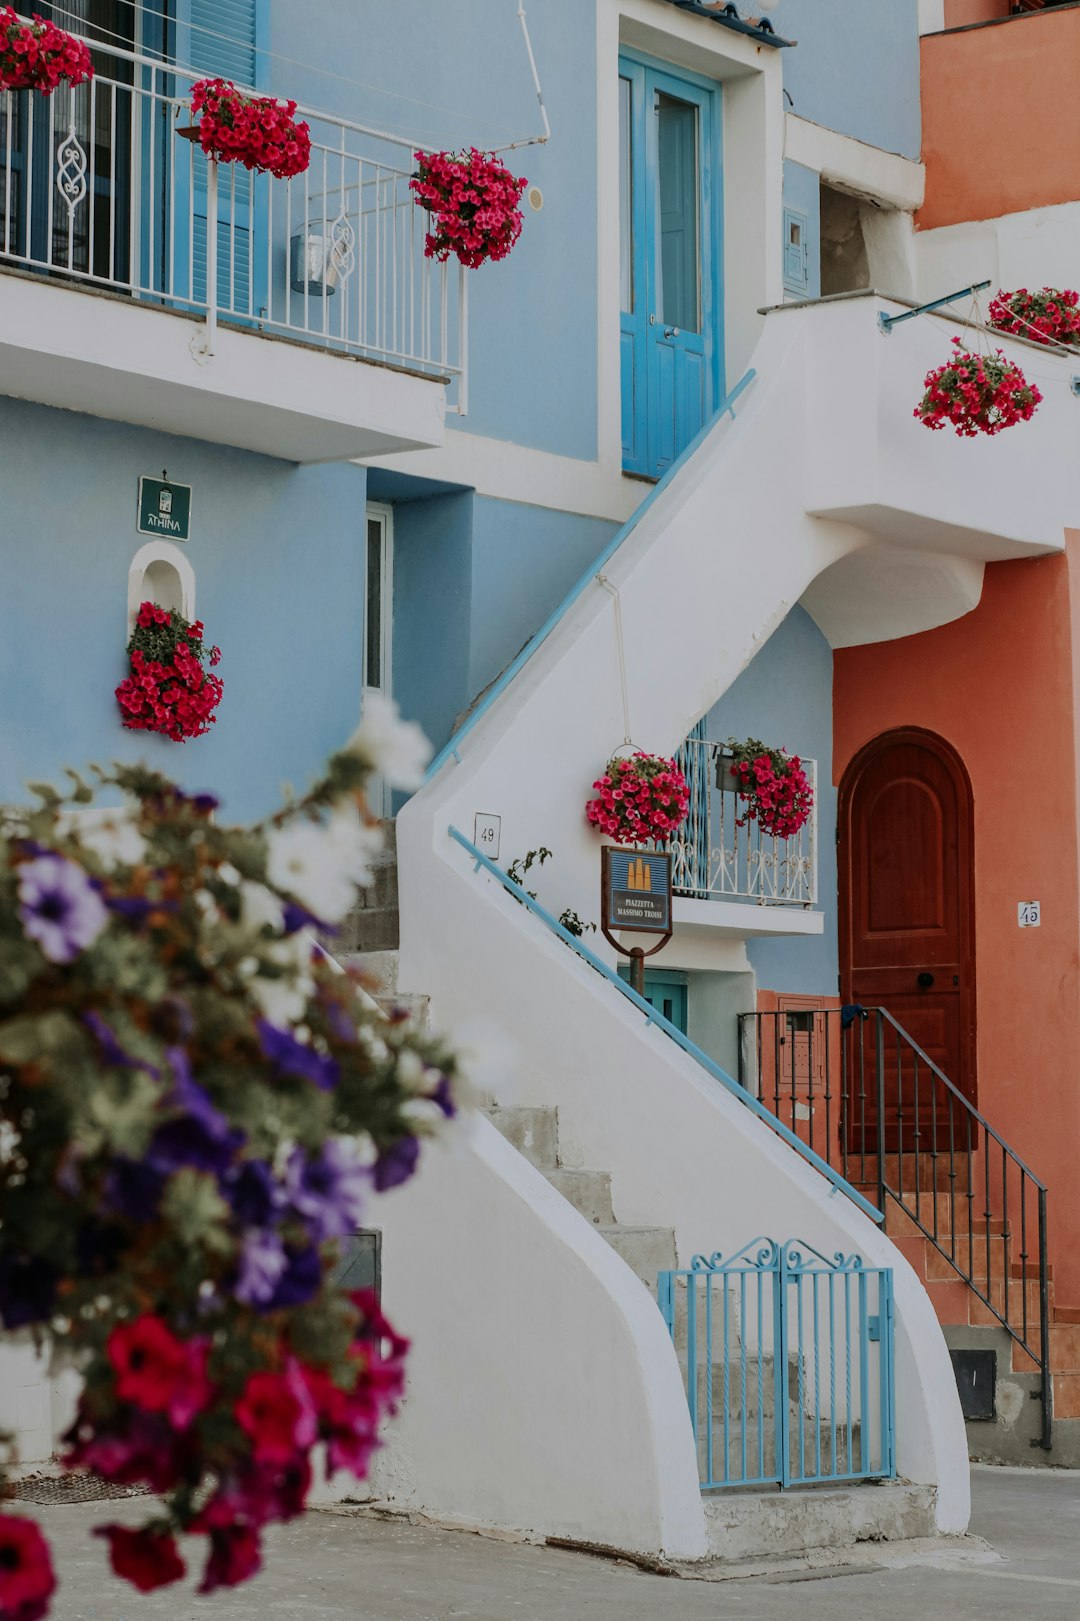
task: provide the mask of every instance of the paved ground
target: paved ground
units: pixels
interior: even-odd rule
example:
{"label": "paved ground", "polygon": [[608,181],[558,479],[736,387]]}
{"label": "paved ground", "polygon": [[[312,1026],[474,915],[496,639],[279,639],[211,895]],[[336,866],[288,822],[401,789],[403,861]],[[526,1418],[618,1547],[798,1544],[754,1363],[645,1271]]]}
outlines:
{"label": "paved ground", "polygon": [[975,1469],[973,1530],[994,1545],[1002,1559],[991,1563],[957,1563],[951,1554],[935,1564],[803,1580],[708,1583],[656,1577],[607,1560],[392,1522],[315,1513],[274,1536],[269,1572],[238,1592],[203,1601],[178,1587],[144,1599],[108,1575],[102,1544],[90,1536],[92,1525],[111,1519],[139,1519],[147,1504],[132,1501],[32,1510],[47,1528],[56,1551],[62,1587],[52,1611],[53,1621],[296,1621],[605,1621],[1010,1621],[1080,1619],[1080,1473]]}

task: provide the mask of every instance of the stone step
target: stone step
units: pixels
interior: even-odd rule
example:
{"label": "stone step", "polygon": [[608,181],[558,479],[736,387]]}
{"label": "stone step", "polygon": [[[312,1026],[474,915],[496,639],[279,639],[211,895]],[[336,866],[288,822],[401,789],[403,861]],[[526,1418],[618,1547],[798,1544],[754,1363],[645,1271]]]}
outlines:
{"label": "stone step", "polygon": [[552,1106],[532,1107],[520,1106],[490,1108],[486,1112],[488,1117],[505,1138],[537,1168],[546,1173],[558,1170],[558,1136],[557,1109]]}
{"label": "stone step", "polygon": [[798,1554],[817,1548],[849,1548],[858,1543],[904,1540],[936,1536],[934,1488],[889,1482],[865,1484],[851,1487],[780,1491],[775,1490],[705,1493],[704,1500],[709,1557],[727,1563],[769,1556]]}
{"label": "stone step", "polygon": [[[745,1430],[740,1415],[729,1413],[726,1435],[727,1470],[724,1474],[725,1430],[722,1413],[713,1412],[712,1449],[708,1448],[708,1432],[699,1411],[698,1463],[701,1479],[734,1482],[767,1480],[777,1473],[777,1428],[773,1412],[747,1415]],[[794,1406],[788,1413],[789,1458],[792,1467],[811,1474],[832,1473],[844,1477],[862,1466],[861,1425],[854,1423],[849,1437],[846,1424],[837,1423],[835,1433],[830,1422],[802,1414],[802,1451],[799,1446],[800,1412]]]}
{"label": "stone step", "polygon": [[636,1274],[655,1297],[658,1272],[674,1269],[677,1265],[674,1229],[669,1228],[628,1226],[617,1224],[600,1224],[597,1229]]}
{"label": "stone step", "polygon": [[371,863],[373,875],[371,886],[359,894],[357,904],[348,915],[335,936],[337,954],[367,953],[395,950],[399,944],[398,876],[397,872],[396,825],[392,819],[381,823],[384,835],[384,847]]}
{"label": "stone step", "polygon": [[613,1225],[615,1221],[612,1205],[611,1178],[609,1172],[559,1168],[546,1171],[547,1180],[588,1220],[597,1225]]}

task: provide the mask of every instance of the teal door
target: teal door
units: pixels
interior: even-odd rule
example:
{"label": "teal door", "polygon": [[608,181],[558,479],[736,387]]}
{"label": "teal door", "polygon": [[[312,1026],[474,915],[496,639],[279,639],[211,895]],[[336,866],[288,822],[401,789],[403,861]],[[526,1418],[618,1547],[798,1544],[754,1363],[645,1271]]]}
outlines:
{"label": "teal door", "polygon": [[[646,969],[644,985],[645,1000],[683,1034],[687,1035],[688,988],[686,975],[675,971]],[[630,977],[629,965],[623,964],[619,966],[619,976],[628,981]]]}
{"label": "teal door", "polygon": [[625,470],[657,478],[699,432],[718,400],[721,382],[722,306],[719,283],[718,87],[711,89],[626,58],[620,68],[621,334],[623,461]]}

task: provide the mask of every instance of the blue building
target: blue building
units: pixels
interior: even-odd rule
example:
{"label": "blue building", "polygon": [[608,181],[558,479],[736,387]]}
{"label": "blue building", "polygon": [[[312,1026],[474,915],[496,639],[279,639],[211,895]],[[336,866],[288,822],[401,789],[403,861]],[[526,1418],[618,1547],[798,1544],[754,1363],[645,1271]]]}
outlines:
{"label": "blue building", "polygon": [[[1061,549],[1060,474],[1070,427],[1056,396],[1029,440],[1047,473],[1037,491],[1012,445],[966,447],[921,433],[910,411],[942,333],[925,321],[880,328],[930,296],[913,215],[921,203],[919,37],[944,22],[927,0],[780,0],[772,7],[683,0],[463,1],[435,8],[428,0],[72,0],[39,8],[92,43],[95,78],[72,91],[0,93],[0,443],[3,455],[0,795],[89,759],[145,757],[245,818],[265,813],[352,731],[366,690],[391,694],[440,751],[434,777],[398,814],[401,943],[366,935],[362,913],[352,943],[393,993],[430,996],[436,1017],[456,1030],[478,1012],[516,1033],[517,1091],[497,1078],[471,1138],[385,1207],[386,1297],[420,1345],[402,1435],[377,1484],[393,1501],[482,1523],[689,1559],[734,1549],[705,1508],[682,1378],[694,1337],[675,1344],[642,1286],[765,1233],[896,1269],[897,1429],[886,1409],[893,1367],[864,1364],[864,1442],[819,1456],[825,1408],[805,1409],[823,1479],[903,1476],[874,1535],[962,1529],[967,1514],[965,1442],[946,1350],[924,1290],[880,1228],[878,1177],[815,1109],[812,1043],[840,1008],[832,649],[912,635],[973,609],[986,561]],[[594,775],[622,743],[679,756],[695,783],[694,834],[677,845],[674,937],[645,986],[662,1027],[619,991],[616,950],[598,942],[599,974],[474,864],[478,816],[496,827],[499,865],[548,845],[539,904],[597,917],[597,846],[580,813]],[[114,695],[134,614],[147,598],[201,620],[221,650],[225,694],[213,734],[184,745],[122,729]],[[417,150],[491,149],[525,179],[523,235],[506,260],[473,271],[424,256],[425,218],[408,188]],[[313,140],[310,168],[289,180],[207,161],[191,137],[191,84],[215,76],[299,104]],[[768,840],[745,826],[723,762],[729,738],[759,738],[806,759],[816,786],[814,816],[792,840]],[[191,498],[187,533],[164,529],[144,501],[149,490]],[[746,1474],[758,1484],[785,1476],[776,1448]],[[765,1321],[724,1354],[764,1356]],[[779,1134],[762,1121],[773,1064]],[[454,1315],[461,1290],[476,1304],[469,1333]],[[581,1377],[595,1346],[606,1377]]]}

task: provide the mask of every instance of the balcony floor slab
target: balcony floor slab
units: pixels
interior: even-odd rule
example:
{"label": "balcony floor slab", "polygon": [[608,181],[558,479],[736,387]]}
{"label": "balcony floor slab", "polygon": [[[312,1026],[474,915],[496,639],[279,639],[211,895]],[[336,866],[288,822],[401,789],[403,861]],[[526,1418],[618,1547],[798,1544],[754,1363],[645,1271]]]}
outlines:
{"label": "balcony floor slab", "polygon": [[196,356],[204,324],[190,316],[106,292],[18,272],[3,272],[3,296],[0,300],[0,389],[9,396],[308,464],[440,446],[445,432],[445,381],[253,331],[218,326],[212,356]]}

